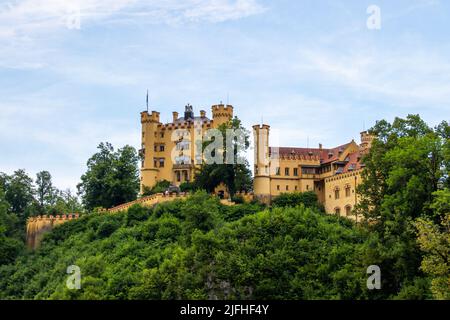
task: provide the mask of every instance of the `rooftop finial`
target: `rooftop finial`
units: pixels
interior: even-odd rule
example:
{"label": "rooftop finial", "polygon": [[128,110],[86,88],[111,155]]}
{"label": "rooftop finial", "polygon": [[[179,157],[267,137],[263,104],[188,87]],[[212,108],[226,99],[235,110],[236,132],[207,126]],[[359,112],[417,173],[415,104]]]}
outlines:
{"label": "rooftop finial", "polygon": [[146,104],[147,111],[147,113],[149,109],[148,106],[149,108],[148,102],[149,104],[149,93],[147,88]]}

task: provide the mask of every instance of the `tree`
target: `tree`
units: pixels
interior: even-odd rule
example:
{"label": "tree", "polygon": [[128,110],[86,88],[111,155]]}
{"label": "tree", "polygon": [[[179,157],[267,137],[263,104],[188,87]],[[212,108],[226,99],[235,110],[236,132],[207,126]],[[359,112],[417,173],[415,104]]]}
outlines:
{"label": "tree", "polygon": [[162,181],[159,181],[151,188],[144,186],[143,194],[141,195],[146,196],[158,193],[163,193],[168,189],[171,184],[169,181],[165,180],[160,180]]}
{"label": "tree", "polygon": [[84,211],[82,206],[79,201],[78,197],[72,193],[71,189],[67,189],[63,191],[57,190],[56,200],[53,206],[50,208],[48,213],[52,214],[71,213],[76,213],[74,212],[80,213]]}
{"label": "tree", "polygon": [[34,200],[34,190],[33,181],[31,177],[29,177],[23,169],[21,169],[14,172],[12,176],[7,177],[6,182],[5,195],[5,199],[10,206],[9,211],[18,215],[19,219],[24,223],[26,219],[30,214],[30,209],[32,204]]}
{"label": "tree", "polygon": [[42,212],[47,212],[46,207],[49,206],[53,206],[56,202],[59,191],[53,186],[51,174],[47,171],[42,171],[37,173],[36,178],[36,195],[39,207]]}
{"label": "tree", "polygon": [[[382,284],[384,293],[388,296],[397,294],[404,286],[415,282],[416,277],[424,277],[419,268],[421,257],[421,253],[418,247],[413,222],[418,217],[429,217],[433,216],[433,210],[430,206],[433,200],[433,194],[437,189],[440,179],[446,179],[444,172],[448,170],[445,163],[444,146],[446,142],[438,130],[430,128],[418,115],[410,115],[405,119],[396,118],[392,124],[384,120],[377,122],[370,132],[377,137],[373,142],[369,153],[362,158],[366,169],[362,172],[362,183],[358,186],[357,191],[360,196],[360,202],[355,208],[357,214],[366,217],[362,225],[371,232],[371,237],[377,241],[366,252],[365,260],[368,265],[373,264],[379,265],[383,272]],[[442,128],[448,128],[448,124],[444,122]]]}
{"label": "tree", "polygon": [[2,186],[0,186],[0,265],[13,262],[17,255],[23,248],[23,243],[21,240],[21,232],[17,232],[19,229],[19,220],[17,216],[8,212],[9,205],[5,199],[5,195]]}
{"label": "tree", "polygon": [[274,207],[295,207],[302,204],[306,207],[313,208],[319,208],[320,206],[316,193],[311,191],[300,193],[301,192],[288,193],[282,193],[278,196],[271,202]]}
{"label": "tree", "polygon": [[434,223],[431,219],[419,218],[415,223],[418,233],[418,241],[420,248],[425,254],[421,264],[421,269],[432,278],[431,283],[431,288],[434,298],[439,299],[450,299],[450,189],[445,189],[434,193],[435,199],[431,207],[435,210],[435,216],[438,217],[439,223]]}
{"label": "tree", "polygon": [[[225,184],[231,197],[238,191],[250,191],[252,188],[252,180],[251,173],[248,162],[244,157],[244,151],[248,149],[249,145],[249,132],[242,125],[237,116],[230,121],[221,125],[218,129],[222,134],[224,145],[222,150],[213,150],[214,153],[219,153],[222,159],[221,163],[208,164],[204,162],[196,173],[194,183],[196,189],[203,189],[209,192],[213,192],[216,187],[221,183]],[[228,129],[236,130],[243,134],[243,139],[233,139],[230,145],[227,145],[226,133]],[[214,141],[207,141],[202,146],[203,152]],[[233,159],[232,164],[228,160]],[[229,152],[233,155],[228,156]]]}
{"label": "tree", "polygon": [[101,143],[98,147],[99,151],[90,158],[87,163],[88,170],[82,175],[81,182],[77,187],[82,199],[83,203],[87,209],[92,209],[96,207],[102,207],[109,208],[119,204],[131,201],[136,199],[139,189],[139,175],[138,162],[139,158],[135,149],[130,146],[126,146],[116,152],[110,143]]}

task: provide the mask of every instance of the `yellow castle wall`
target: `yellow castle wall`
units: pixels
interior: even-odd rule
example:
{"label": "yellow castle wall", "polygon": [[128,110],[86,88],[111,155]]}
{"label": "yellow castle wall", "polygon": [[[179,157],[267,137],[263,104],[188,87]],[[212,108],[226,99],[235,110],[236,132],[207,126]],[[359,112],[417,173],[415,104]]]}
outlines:
{"label": "yellow castle wall", "polygon": [[[346,208],[349,207],[352,211],[359,198],[358,197],[356,192],[356,188],[361,182],[361,175],[360,177],[361,170],[358,171],[346,173],[325,179],[325,203],[324,203],[326,212],[329,213],[335,214],[337,208],[340,208],[340,216],[347,216],[347,212]],[[339,189],[339,197],[340,198],[336,199],[335,194],[335,189]],[[349,188],[349,194],[346,194],[346,188]],[[357,217],[352,215],[348,216],[353,219]]]}
{"label": "yellow castle wall", "polygon": [[[189,123],[185,122],[178,123],[173,121],[164,125],[160,120],[159,113],[155,111],[141,113],[142,133],[142,149],[145,150],[145,158],[141,168],[141,194],[143,191],[144,186],[152,188],[159,181],[166,180],[175,185],[179,185],[185,181],[193,181],[195,172],[193,164],[175,167],[175,156],[187,156],[194,160],[197,147],[194,142],[196,137],[200,137],[209,129],[216,128],[222,124],[228,122],[233,116],[233,107],[230,105],[222,105],[215,105],[211,107],[212,119],[207,120],[205,112],[201,111],[202,119],[197,119],[198,125],[194,122]],[[180,139],[189,144],[189,148],[185,150],[176,150],[176,145]],[[175,170],[181,170],[181,178],[179,182]],[[178,116],[183,117],[185,113],[179,114],[174,111],[173,120]],[[159,159],[164,159],[164,167],[160,166]],[[187,171],[187,180],[183,174],[183,171]],[[160,145],[164,145],[164,151],[160,150]],[[158,160],[155,167],[154,159]]]}

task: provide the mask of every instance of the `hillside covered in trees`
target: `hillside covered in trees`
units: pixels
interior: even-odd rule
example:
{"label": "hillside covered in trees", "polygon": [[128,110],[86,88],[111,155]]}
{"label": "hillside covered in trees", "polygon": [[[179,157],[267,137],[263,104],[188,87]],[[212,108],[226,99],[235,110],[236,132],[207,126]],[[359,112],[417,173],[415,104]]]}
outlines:
{"label": "hillside covered in trees", "polygon": [[[132,207],[128,212],[109,215],[95,213],[62,225],[46,236],[41,248],[33,253],[20,257],[16,263],[0,268],[0,298],[59,299],[210,299],[218,298],[263,299],[334,299],[369,298],[370,293],[365,288],[366,283],[364,253],[365,234],[346,219],[330,216],[302,205],[294,208],[278,208],[264,210],[259,204],[245,204],[231,207],[221,205],[217,198],[199,191],[187,200],[161,204],[153,208]],[[82,273],[82,290],[70,290],[66,288],[66,267],[72,264],[79,266]]]}

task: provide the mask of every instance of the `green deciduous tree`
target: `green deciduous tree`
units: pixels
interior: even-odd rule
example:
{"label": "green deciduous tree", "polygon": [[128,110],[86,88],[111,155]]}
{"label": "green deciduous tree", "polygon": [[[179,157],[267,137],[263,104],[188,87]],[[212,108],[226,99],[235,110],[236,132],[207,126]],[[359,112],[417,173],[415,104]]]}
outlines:
{"label": "green deciduous tree", "polygon": [[[239,119],[235,117],[227,123],[222,124],[218,129],[222,134],[224,144],[223,149],[213,151],[219,153],[222,159],[221,163],[217,163],[211,164],[203,163],[200,169],[196,172],[195,179],[195,187],[198,189],[203,189],[209,192],[213,192],[216,187],[222,183],[226,186],[232,197],[237,191],[250,191],[252,188],[252,180],[251,173],[248,162],[245,158],[243,153],[249,148],[249,132],[242,125]],[[243,135],[242,139],[233,139],[228,146],[226,136],[227,130],[235,130]],[[208,141],[203,144],[203,151],[212,142]],[[230,164],[230,159],[234,160]],[[228,154],[232,154],[231,158]]]}
{"label": "green deciduous tree", "polygon": [[10,206],[5,199],[5,195],[2,186],[0,186],[0,265],[12,262],[23,248],[23,242],[21,238],[22,234],[18,229],[20,225],[18,217],[14,214],[8,212],[9,206]]}
{"label": "green deciduous tree", "polygon": [[431,207],[435,210],[435,214],[439,222],[435,223],[430,219],[421,218],[417,219],[416,226],[418,233],[418,241],[420,248],[425,254],[421,264],[421,269],[432,278],[431,283],[431,290],[435,299],[450,299],[450,189],[445,189],[434,193],[435,199]]}
{"label": "green deciduous tree", "polygon": [[448,169],[446,165],[445,144],[449,142],[443,137],[442,131],[448,131],[448,124],[444,121],[438,129],[431,128],[417,115],[410,115],[405,119],[396,118],[391,125],[386,121],[380,121],[369,131],[377,136],[368,155],[363,158],[365,169],[362,174],[363,182],[359,185],[357,190],[361,198],[360,202],[356,207],[356,212],[365,217],[363,224],[371,233],[376,242],[365,252],[366,264],[378,264],[383,271],[382,286],[385,297],[397,294],[402,288],[415,282],[417,277],[423,276],[419,269],[421,258],[421,253],[418,247],[413,222],[417,217],[430,217],[434,214],[431,206],[433,195],[443,178],[447,184],[448,176]]}
{"label": "green deciduous tree", "polygon": [[32,214],[31,209],[32,205],[34,201],[34,194],[35,192],[32,178],[25,172],[26,171],[21,169],[16,171],[10,176],[5,178],[5,200],[10,204],[9,212],[15,213],[19,217],[20,221],[24,223],[27,217]]}
{"label": "green deciduous tree", "polygon": [[283,193],[278,196],[272,201],[272,205],[276,207],[295,207],[302,204],[307,207],[312,208],[322,208],[318,201],[318,198],[315,192],[311,191],[300,193],[301,192],[288,193]]}
{"label": "green deciduous tree", "polygon": [[52,206],[56,203],[58,194],[58,190],[53,186],[51,174],[47,171],[42,171],[37,173],[35,182],[36,186],[36,196],[39,207],[42,212],[47,212],[46,207]]}
{"label": "green deciduous tree", "polygon": [[86,208],[91,209],[98,207],[102,207],[109,208],[116,205],[134,200],[136,199],[139,189],[139,177],[138,162],[139,158],[135,149],[130,146],[126,146],[116,151],[110,143],[101,143],[98,147],[99,151],[92,156],[87,163],[87,172],[81,176],[81,183],[77,186],[83,202]]}

